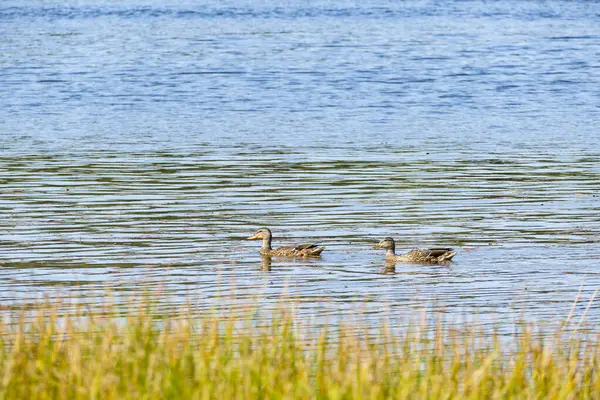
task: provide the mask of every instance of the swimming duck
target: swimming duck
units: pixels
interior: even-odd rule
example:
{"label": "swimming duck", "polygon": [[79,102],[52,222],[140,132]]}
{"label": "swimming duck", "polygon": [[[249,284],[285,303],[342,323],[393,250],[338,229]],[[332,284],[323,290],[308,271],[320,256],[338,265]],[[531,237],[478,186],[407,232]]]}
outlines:
{"label": "swimming duck", "polygon": [[373,249],[377,249],[381,248],[386,249],[386,260],[408,263],[434,264],[448,262],[458,253],[449,248],[414,249],[406,253],[399,255],[395,255],[395,243],[394,239],[390,237],[386,237],[377,244]]}
{"label": "swimming duck", "polygon": [[262,239],[263,242],[260,251],[260,255],[291,257],[317,257],[325,248],[312,244],[304,244],[293,246],[284,246],[274,249],[271,248],[272,237],[272,233],[270,229],[266,228],[260,228],[255,234],[247,239],[250,240],[255,240]]}

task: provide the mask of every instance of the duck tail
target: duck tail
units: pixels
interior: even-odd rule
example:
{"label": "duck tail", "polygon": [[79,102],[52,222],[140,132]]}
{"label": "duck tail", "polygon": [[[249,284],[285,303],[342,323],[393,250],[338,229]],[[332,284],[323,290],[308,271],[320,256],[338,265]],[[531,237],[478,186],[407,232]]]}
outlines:
{"label": "duck tail", "polygon": [[439,256],[438,260],[441,261],[449,261],[458,253],[454,251],[449,251]]}
{"label": "duck tail", "polygon": [[311,249],[311,255],[315,255],[316,256],[321,254],[325,248],[326,247],[317,247],[313,249]]}

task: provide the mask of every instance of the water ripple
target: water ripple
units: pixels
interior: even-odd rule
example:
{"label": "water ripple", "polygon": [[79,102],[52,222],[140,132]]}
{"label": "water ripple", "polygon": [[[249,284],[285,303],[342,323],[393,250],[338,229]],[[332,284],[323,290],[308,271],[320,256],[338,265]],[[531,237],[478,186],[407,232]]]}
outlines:
{"label": "water ripple", "polygon": [[[354,314],[359,307],[373,321],[389,313],[400,318],[415,309],[430,309],[460,318],[473,315],[483,324],[510,323],[524,314],[553,323],[567,315],[580,286],[585,299],[599,287],[600,136],[593,130],[600,125],[599,80],[598,2],[449,1],[392,3],[373,0],[359,4],[350,0],[282,5],[271,0],[168,4],[157,0],[150,6],[131,0],[107,4],[94,0],[70,4],[8,0],[0,8],[0,239],[1,309],[17,308],[43,297],[66,298],[65,313],[76,301],[93,307],[109,295],[131,305],[149,291],[159,297],[162,312],[192,299],[198,309],[245,305],[254,300],[267,312],[287,293],[299,300],[299,314],[323,323]],[[402,250],[420,246],[453,246],[460,252],[451,266],[388,265],[370,247],[383,236],[394,236]],[[256,244],[243,239],[264,224],[274,229],[277,244],[316,241],[328,247],[321,260],[261,260]],[[600,314],[592,307],[588,318],[598,323]]]}

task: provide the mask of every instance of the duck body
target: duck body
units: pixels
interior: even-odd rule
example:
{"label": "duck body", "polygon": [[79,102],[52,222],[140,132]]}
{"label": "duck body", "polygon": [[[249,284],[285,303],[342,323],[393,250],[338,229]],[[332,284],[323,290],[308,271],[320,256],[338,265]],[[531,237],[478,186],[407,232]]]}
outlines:
{"label": "duck body", "polygon": [[[434,248],[430,249],[415,249],[411,250],[406,253],[394,256],[395,261],[401,262],[412,263],[435,264],[450,261],[457,253],[450,248]],[[387,254],[385,259],[388,259]]]}
{"label": "duck body", "polygon": [[257,240],[262,239],[263,243],[259,253],[264,256],[293,257],[319,257],[321,253],[325,248],[314,244],[304,244],[289,246],[282,246],[275,249],[271,248],[272,234],[269,228],[261,228],[252,236],[247,239],[250,240]]}
{"label": "duck body", "polygon": [[449,262],[458,253],[449,248],[414,249],[402,254],[398,255],[395,254],[395,243],[393,239],[388,237],[384,239],[376,246],[372,249],[377,249],[381,248],[386,249],[386,260],[407,263],[430,264],[437,264]]}
{"label": "duck body", "polygon": [[313,257],[320,256],[320,254],[324,249],[324,247],[320,247],[314,244],[300,244],[302,245],[290,246],[282,246],[275,249],[270,250],[261,248],[260,253],[262,255],[274,256],[293,257]]}

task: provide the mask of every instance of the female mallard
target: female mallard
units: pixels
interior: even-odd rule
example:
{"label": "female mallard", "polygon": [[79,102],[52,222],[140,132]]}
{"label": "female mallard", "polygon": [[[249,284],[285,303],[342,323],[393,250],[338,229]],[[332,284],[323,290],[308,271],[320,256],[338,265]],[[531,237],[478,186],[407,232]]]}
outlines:
{"label": "female mallard", "polygon": [[380,241],[373,249],[377,249],[381,248],[386,249],[386,260],[410,263],[415,263],[432,264],[443,263],[451,260],[457,253],[450,248],[415,249],[409,251],[409,252],[399,255],[395,255],[395,243],[393,238],[387,237]]}
{"label": "female mallard", "polygon": [[255,240],[262,239],[263,242],[260,250],[260,254],[270,256],[297,257],[314,257],[319,256],[324,249],[324,247],[320,247],[314,244],[303,244],[295,246],[283,246],[273,250],[271,246],[272,234],[269,228],[261,228],[252,236],[246,239],[251,240]]}

